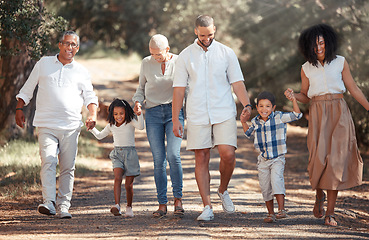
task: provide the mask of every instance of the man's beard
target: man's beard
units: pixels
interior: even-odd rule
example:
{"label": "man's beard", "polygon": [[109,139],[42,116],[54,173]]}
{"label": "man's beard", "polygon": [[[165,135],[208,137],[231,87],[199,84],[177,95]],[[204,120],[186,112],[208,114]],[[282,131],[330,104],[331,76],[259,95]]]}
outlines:
{"label": "man's beard", "polygon": [[202,46],[206,48],[210,46],[212,44],[213,40],[212,38],[208,46],[206,46],[199,38],[198,40]]}

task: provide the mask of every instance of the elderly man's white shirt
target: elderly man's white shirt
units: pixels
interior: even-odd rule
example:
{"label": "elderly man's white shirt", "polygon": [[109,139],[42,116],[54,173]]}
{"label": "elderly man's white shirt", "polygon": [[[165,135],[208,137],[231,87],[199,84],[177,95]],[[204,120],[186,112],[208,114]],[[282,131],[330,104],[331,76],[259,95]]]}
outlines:
{"label": "elderly man's white shirt", "polygon": [[16,97],[18,99],[20,98],[28,105],[33,96],[33,92],[38,84],[38,89],[36,99],[36,110],[33,125],[37,127],[43,127],[61,130],[68,130],[75,129],[83,125],[81,111],[83,105],[87,106],[92,103],[98,105],[98,101],[92,86],[90,75],[85,67],[73,60],[70,64],[63,65],[56,56],[48,56],[40,59],[34,67],[28,79]]}
{"label": "elderly man's white shirt", "polygon": [[193,124],[198,125],[214,124],[223,122],[231,118],[236,116],[236,107],[234,99],[232,95],[231,84],[240,81],[244,80],[242,72],[236,55],[232,49],[214,40],[206,52],[197,43],[197,38],[194,43],[189,46],[182,51],[177,59],[175,71],[173,87],[189,87],[186,106],[187,121]]}

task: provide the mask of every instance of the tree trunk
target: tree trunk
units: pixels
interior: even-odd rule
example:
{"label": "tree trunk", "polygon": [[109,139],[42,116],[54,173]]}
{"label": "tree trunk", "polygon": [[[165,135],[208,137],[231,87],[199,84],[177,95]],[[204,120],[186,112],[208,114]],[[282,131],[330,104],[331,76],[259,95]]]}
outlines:
{"label": "tree trunk", "polygon": [[[27,135],[33,135],[33,129],[32,123],[35,110],[35,101],[32,101],[28,106],[24,108],[24,112],[26,119],[26,126],[24,130],[16,126],[15,119],[15,109],[17,102],[15,97],[27,79],[36,61],[32,60],[24,50],[21,53],[15,56],[1,56],[0,61],[0,134],[7,139],[11,139],[16,138],[20,135],[24,136]],[[1,38],[1,44],[3,49],[12,49],[16,44],[16,40],[11,39]]]}

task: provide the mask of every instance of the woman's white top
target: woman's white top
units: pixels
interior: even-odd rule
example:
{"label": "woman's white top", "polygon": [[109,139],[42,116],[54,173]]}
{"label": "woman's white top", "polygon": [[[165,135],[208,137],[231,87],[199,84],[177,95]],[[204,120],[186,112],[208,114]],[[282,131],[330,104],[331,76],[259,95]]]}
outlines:
{"label": "woman's white top", "polygon": [[307,94],[309,98],[316,96],[327,94],[331,94],[344,93],[346,90],[342,77],[342,73],[344,65],[345,60],[346,59],[342,56],[337,55],[336,59],[329,63],[330,64],[325,63],[323,67],[318,61],[318,67],[313,66],[310,62],[306,62],[301,66],[306,76],[309,80],[309,89]]}

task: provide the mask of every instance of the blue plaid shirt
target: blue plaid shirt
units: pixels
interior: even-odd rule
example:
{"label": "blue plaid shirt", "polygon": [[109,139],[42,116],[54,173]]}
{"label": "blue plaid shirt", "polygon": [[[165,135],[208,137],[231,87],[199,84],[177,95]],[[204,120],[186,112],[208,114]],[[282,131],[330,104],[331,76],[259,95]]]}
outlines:
{"label": "blue plaid shirt", "polygon": [[271,113],[266,121],[261,120],[259,114],[251,120],[252,125],[249,128],[245,133],[246,137],[251,138],[254,133],[254,145],[256,149],[261,153],[262,157],[268,159],[272,159],[277,157],[287,152],[286,139],[287,123],[298,120],[302,117],[302,113],[288,112],[283,112],[277,111]]}

